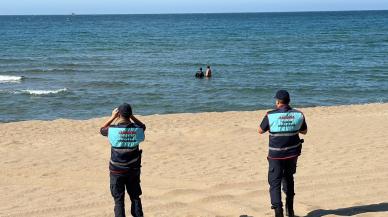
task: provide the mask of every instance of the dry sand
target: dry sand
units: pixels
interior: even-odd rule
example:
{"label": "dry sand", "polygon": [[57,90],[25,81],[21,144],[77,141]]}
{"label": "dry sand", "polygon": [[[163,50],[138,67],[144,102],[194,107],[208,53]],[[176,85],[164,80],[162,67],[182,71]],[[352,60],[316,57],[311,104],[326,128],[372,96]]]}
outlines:
{"label": "dry sand", "polygon": [[[142,172],[143,202],[145,216],[178,216],[253,216],[257,217],[272,216],[270,208],[267,179],[267,150],[268,134],[259,136],[256,129],[266,111],[238,112],[156,115],[140,117],[147,125],[146,141],[140,145],[144,151]],[[99,135],[99,127],[106,118],[99,118],[85,121],[67,120],[43,121],[34,121],[0,124],[0,216],[59,216],[113,216],[113,201],[110,195],[108,165],[110,150],[107,139]],[[302,110],[306,115],[310,133],[304,137],[305,141],[296,176],[296,214],[309,217],[350,216],[388,216],[388,133],[388,103],[363,105],[307,108]]]}

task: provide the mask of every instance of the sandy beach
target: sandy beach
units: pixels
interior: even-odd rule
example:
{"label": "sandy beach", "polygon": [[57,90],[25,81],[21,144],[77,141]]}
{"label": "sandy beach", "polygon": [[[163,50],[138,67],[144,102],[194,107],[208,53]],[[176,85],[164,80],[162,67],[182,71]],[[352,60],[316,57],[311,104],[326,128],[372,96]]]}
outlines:
{"label": "sandy beach", "polygon": [[[260,135],[257,132],[258,125],[266,111],[183,114],[138,116],[147,126],[146,141],[141,144],[143,151],[142,179],[144,212],[146,217],[183,217],[246,216],[253,217],[273,216],[269,200],[267,177],[267,160],[268,134]],[[0,124],[0,216],[5,217],[40,216],[44,217],[87,216],[113,216],[113,200],[110,194],[108,164],[110,149],[106,138],[99,134],[99,128],[106,118],[97,118],[88,120],[80,120],[28,121]],[[343,216],[372,217],[388,216],[388,133],[388,104],[369,104],[363,105],[303,108],[309,128],[309,133],[304,138],[303,154],[299,158],[296,180],[295,210],[298,216],[317,217]]]}

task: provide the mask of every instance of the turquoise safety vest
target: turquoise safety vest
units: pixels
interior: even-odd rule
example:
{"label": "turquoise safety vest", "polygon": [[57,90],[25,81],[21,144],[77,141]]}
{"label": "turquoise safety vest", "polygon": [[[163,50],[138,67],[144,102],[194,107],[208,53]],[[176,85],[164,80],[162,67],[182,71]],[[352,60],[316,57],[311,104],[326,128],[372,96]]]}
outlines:
{"label": "turquoise safety vest", "polygon": [[282,159],[286,158],[300,155],[302,146],[299,136],[299,132],[304,122],[304,115],[299,111],[288,107],[271,111],[267,113],[268,122],[269,126],[269,157],[276,159]]}
{"label": "turquoise safety vest", "polygon": [[130,148],[131,149],[137,147],[144,139],[145,138],[144,131],[142,128],[132,127],[131,128],[109,127],[108,134],[108,138],[112,147],[112,148],[119,149],[126,149]]}
{"label": "turquoise safety vest", "polygon": [[285,136],[289,136],[295,133],[298,133],[303,123],[304,118],[302,113],[296,111],[290,110],[287,112],[285,112],[268,114],[268,117],[270,129],[269,130],[272,135]]}

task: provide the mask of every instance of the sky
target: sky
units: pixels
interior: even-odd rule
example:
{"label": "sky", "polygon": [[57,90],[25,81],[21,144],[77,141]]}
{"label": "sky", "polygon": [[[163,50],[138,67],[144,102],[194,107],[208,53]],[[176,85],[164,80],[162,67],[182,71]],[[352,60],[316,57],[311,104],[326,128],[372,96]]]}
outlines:
{"label": "sky", "polygon": [[18,15],[31,14],[35,15],[42,14],[69,14],[73,13],[80,14],[137,14],[170,13],[202,13],[243,12],[267,12],[300,11],[331,11],[354,10],[388,10],[388,0],[0,0],[0,15]]}

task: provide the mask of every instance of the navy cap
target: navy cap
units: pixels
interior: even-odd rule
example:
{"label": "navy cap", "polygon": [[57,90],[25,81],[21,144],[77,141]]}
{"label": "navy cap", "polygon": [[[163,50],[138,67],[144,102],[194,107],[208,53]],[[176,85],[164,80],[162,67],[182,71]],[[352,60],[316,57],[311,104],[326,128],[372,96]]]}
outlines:
{"label": "navy cap", "polygon": [[128,117],[132,116],[132,110],[131,106],[127,103],[123,103],[123,104],[119,106],[118,110],[119,114],[125,118],[130,118]]}
{"label": "navy cap", "polygon": [[288,92],[289,91],[283,90],[278,90],[276,93],[275,97],[274,98],[288,102],[290,101],[290,96]]}

